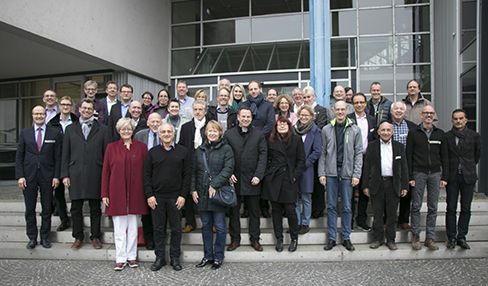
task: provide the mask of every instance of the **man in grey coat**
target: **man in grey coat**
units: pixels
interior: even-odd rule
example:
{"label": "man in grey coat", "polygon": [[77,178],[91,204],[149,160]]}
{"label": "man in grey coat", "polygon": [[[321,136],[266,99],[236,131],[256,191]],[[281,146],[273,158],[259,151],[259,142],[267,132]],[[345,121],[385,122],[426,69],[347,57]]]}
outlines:
{"label": "man in grey coat", "polygon": [[83,222],[83,204],[86,199],[89,203],[90,208],[91,240],[92,244],[95,249],[102,248],[100,227],[101,215],[101,179],[103,158],[106,147],[109,141],[109,136],[107,128],[94,119],[94,114],[95,106],[93,101],[88,98],[83,99],[79,108],[80,117],[79,121],[72,124],[67,127],[65,132],[62,151],[61,177],[66,188],[69,188],[69,193],[71,200],[71,213],[73,228],[72,234],[75,240],[71,248],[79,249],[84,239]]}
{"label": "man in grey coat", "polygon": [[347,105],[345,101],[337,101],[334,106],[335,118],[322,129],[323,148],[318,167],[318,174],[320,183],[326,187],[327,195],[327,207],[328,217],[327,221],[328,231],[328,240],[324,250],[331,250],[336,244],[337,204],[338,196],[342,196],[342,203],[343,207],[341,220],[342,224],[342,244],[348,251],[353,251],[354,247],[350,240],[352,213],[351,206],[352,188],[359,184],[361,175],[363,152],[361,132],[358,126],[350,119],[346,116],[347,110]]}

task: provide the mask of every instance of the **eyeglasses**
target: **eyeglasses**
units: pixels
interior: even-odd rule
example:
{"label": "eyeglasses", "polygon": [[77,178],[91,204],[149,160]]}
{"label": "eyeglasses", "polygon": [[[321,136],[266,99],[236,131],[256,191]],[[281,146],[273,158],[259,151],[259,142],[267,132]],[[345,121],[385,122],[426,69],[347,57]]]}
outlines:
{"label": "eyeglasses", "polygon": [[87,88],[84,90],[91,91],[97,91],[97,89],[95,88]]}
{"label": "eyeglasses", "polygon": [[62,103],[59,105],[64,106],[70,106],[73,104],[69,103]]}

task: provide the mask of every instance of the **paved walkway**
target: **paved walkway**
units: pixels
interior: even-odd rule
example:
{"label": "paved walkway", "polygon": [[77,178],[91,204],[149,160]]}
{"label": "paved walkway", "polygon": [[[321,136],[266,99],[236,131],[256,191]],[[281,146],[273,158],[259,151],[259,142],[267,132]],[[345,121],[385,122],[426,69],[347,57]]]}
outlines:
{"label": "paved walkway", "polygon": [[249,285],[402,285],[464,285],[488,285],[488,273],[487,269],[488,259],[459,259],[451,260],[383,261],[337,263],[225,263],[221,269],[215,271],[209,268],[199,269],[195,268],[193,264],[183,264],[184,270],[175,273],[168,265],[156,273],[149,270],[150,263],[142,263],[139,269],[125,269],[121,272],[112,271],[113,264],[104,262],[70,261],[32,260],[0,260],[0,276],[2,285]]}

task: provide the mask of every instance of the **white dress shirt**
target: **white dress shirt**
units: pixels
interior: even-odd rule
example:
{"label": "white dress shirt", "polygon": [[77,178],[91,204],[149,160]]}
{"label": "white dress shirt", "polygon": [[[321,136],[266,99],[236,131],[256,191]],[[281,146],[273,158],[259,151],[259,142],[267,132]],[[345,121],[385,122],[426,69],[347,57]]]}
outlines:
{"label": "white dress shirt", "polygon": [[384,141],[380,139],[380,149],[381,155],[380,153],[381,163],[381,172],[382,176],[386,177],[387,176],[393,176],[393,167],[392,169],[393,161],[393,157],[392,142],[391,138],[388,142],[384,142]]}

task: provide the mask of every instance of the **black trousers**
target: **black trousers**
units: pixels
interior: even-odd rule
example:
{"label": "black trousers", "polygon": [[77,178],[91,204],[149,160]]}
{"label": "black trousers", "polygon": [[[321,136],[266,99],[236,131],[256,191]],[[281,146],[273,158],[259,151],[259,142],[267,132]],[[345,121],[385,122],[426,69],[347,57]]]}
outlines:
{"label": "black trousers", "polygon": [[[362,191],[360,187],[356,187],[352,189],[354,192],[358,192],[358,197],[357,210],[356,219],[357,225],[367,225],[367,210],[369,199]],[[353,194],[351,203],[352,211],[352,216],[353,220],[356,212],[355,203],[355,197]],[[362,184],[360,182],[359,186]],[[353,222],[352,220],[352,225],[354,222],[354,220]]]}
{"label": "black trousers", "polygon": [[141,219],[143,230],[144,236],[146,243],[146,245],[153,244],[153,227],[152,216],[150,212],[149,214],[143,215],[142,214]]}
{"label": "black trousers", "polygon": [[165,258],[166,230],[167,221],[169,221],[169,225],[171,230],[170,249],[170,258],[172,259],[179,258],[181,253],[181,240],[182,236],[181,223],[181,211],[176,208],[176,198],[172,199],[165,199],[156,197],[157,202],[158,204],[154,210],[151,210],[154,233],[155,255],[159,258]]}
{"label": "black trousers", "polygon": [[[473,197],[474,189],[475,184],[467,184],[464,179],[463,175],[458,174],[451,180],[450,180],[446,190],[447,194],[446,226],[447,235],[449,240],[459,239],[458,240],[465,239],[468,232],[469,224],[471,213],[471,205]],[[461,208],[459,218],[456,224],[456,217],[457,203],[460,195],[460,202]]]}
{"label": "black trousers", "polygon": [[60,183],[58,187],[56,188],[54,192],[54,196],[55,200],[54,199],[55,204],[54,204],[60,218],[62,224],[63,223],[69,223],[69,217],[68,217],[66,201],[65,194],[65,187],[63,183]]}
{"label": "black trousers", "polygon": [[231,238],[231,242],[235,242],[240,243],[241,239],[240,209],[242,203],[244,203],[247,207],[249,215],[249,233],[251,241],[259,241],[260,237],[260,195],[254,196],[237,196],[237,206],[230,209],[229,214],[229,234]]}
{"label": "black trousers", "polygon": [[288,219],[288,223],[290,232],[290,236],[292,240],[298,239],[298,233],[299,229],[295,203],[285,203],[271,202],[272,210],[272,217],[274,233],[277,240],[283,240],[283,212]]}
{"label": "black trousers", "polygon": [[[381,185],[377,193],[371,196],[372,204],[374,212],[373,235],[375,241],[383,242],[385,237],[386,237],[387,242],[394,242],[396,233],[397,214],[399,198],[393,189],[393,177],[387,177],[382,180]],[[386,229],[384,226],[384,215],[386,211]]]}
{"label": "black trousers", "polygon": [[197,212],[197,207],[192,198],[191,194],[188,194],[185,201],[184,210],[185,219],[186,221],[186,225],[191,225],[195,230],[196,228],[196,221],[195,216]]}
{"label": "black trousers", "polygon": [[[83,205],[85,200],[81,199],[79,200],[72,200],[71,203],[72,232],[72,236],[76,239],[83,241],[84,240],[83,219]],[[90,224],[91,234],[90,239],[101,239],[101,230],[100,226],[101,222],[101,199],[87,199],[90,209]]]}
{"label": "black trousers", "polygon": [[27,186],[23,192],[25,205],[26,234],[30,240],[37,240],[38,234],[36,215],[36,207],[38,192],[40,192],[42,210],[41,215],[42,219],[41,223],[40,234],[41,239],[48,239],[51,227],[52,202],[53,198],[53,194],[52,181],[46,182],[37,177],[35,180],[27,182]]}
{"label": "black trousers", "polygon": [[[312,195],[312,217],[317,217],[322,216],[324,215],[325,207],[325,189],[323,185],[320,182],[317,176],[314,176],[314,187]],[[317,174],[316,171],[315,174]]]}
{"label": "black trousers", "polygon": [[407,223],[409,223],[410,216],[410,212],[412,196],[412,189],[410,186],[406,196],[400,198],[400,205],[398,219],[398,224]]}

